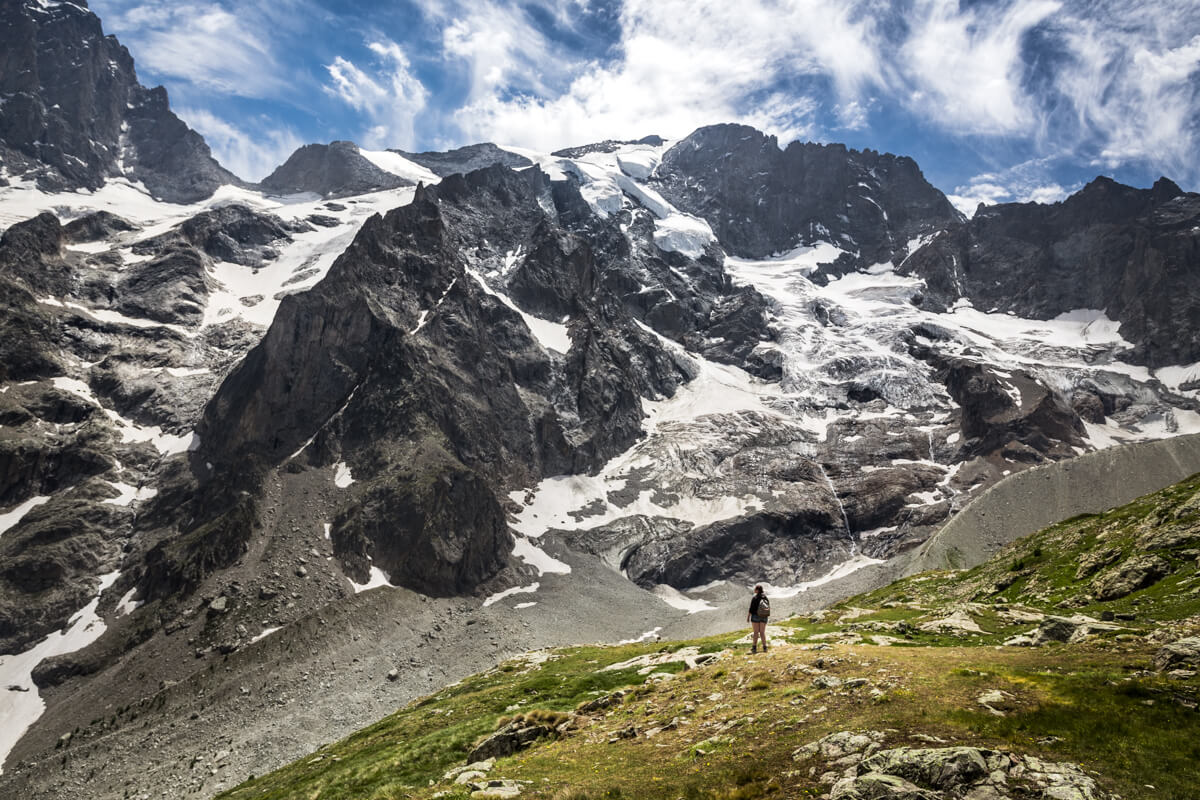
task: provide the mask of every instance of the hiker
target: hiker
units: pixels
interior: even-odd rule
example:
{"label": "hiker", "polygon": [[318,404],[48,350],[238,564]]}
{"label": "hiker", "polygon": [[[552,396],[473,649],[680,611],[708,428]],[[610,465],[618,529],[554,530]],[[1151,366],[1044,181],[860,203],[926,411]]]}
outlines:
{"label": "hiker", "polygon": [[763,651],[767,652],[766,626],[770,611],[770,604],[761,585],[756,585],[749,608],[747,621],[752,624],[752,653],[757,653],[757,643],[761,638]]}

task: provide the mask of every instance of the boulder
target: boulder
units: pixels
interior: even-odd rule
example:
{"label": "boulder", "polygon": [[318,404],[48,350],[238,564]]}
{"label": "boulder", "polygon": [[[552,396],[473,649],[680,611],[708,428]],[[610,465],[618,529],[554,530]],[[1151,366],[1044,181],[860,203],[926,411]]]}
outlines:
{"label": "boulder", "polygon": [[1188,637],[1165,645],[1158,650],[1154,657],[1154,665],[1157,670],[1162,671],[1187,665],[1200,666],[1200,637]]}
{"label": "boulder", "polygon": [[918,627],[924,631],[938,633],[950,633],[956,635],[976,635],[986,633],[970,616],[965,610],[960,609],[954,611],[946,617],[921,623]]}
{"label": "boulder", "polygon": [[828,735],[820,739],[805,745],[793,752],[793,760],[802,761],[818,756],[827,761],[834,761],[853,754],[870,755],[878,750],[885,737],[884,733],[877,731],[840,731]]}
{"label": "boulder", "polygon": [[835,784],[829,796],[833,800],[937,800],[942,796],[938,793],[927,791],[898,776],[872,772],[866,774],[844,779]]}
{"label": "boulder", "polygon": [[1015,709],[1014,697],[1009,693],[998,689],[994,689],[983,693],[976,698],[976,702],[993,714],[999,716],[1004,716],[1006,711]]}
{"label": "boulder", "polygon": [[843,681],[839,677],[828,675],[820,675],[812,680],[813,687],[819,689],[837,689],[843,685]]}
{"label": "boulder", "polygon": [[529,722],[520,718],[504,726],[475,746],[468,756],[469,763],[508,756],[529,746],[538,739],[550,736],[556,732],[549,726]]}
{"label": "boulder", "polygon": [[991,752],[970,747],[918,748],[902,747],[877,753],[864,760],[858,767],[860,775],[872,772],[878,772],[898,776],[922,785],[942,789],[948,789],[971,784],[989,775],[987,759]]}
{"label": "boulder", "polygon": [[1079,629],[1080,624],[1068,618],[1055,616],[1047,616],[1041,623],[1036,632],[1035,637],[1041,644],[1049,641],[1064,642],[1069,642]]}
{"label": "boulder", "polygon": [[1096,577],[1091,584],[1092,594],[1098,601],[1105,601],[1119,599],[1155,583],[1170,572],[1170,563],[1158,556],[1146,554],[1133,557]]}
{"label": "boulder", "polygon": [[484,761],[470,763],[466,765],[450,769],[443,776],[443,781],[454,781],[458,783],[463,783],[467,781],[460,779],[462,776],[469,773],[477,776],[471,780],[479,779],[477,777],[484,777],[495,766],[495,759],[489,759]]}
{"label": "boulder", "polygon": [[518,781],[498,779],[493,779],[467,784],[472,788],[471,797],[477,800],[506,800],[519,796],[522,788]]}

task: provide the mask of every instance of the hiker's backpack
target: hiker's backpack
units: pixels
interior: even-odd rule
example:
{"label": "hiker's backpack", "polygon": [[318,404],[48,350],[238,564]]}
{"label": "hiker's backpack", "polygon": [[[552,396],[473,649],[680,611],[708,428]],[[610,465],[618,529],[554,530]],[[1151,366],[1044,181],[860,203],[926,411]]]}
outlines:
{"label": "hiker's backpack", "polygon": [[763,594],[760,598],[757,612],[757,616],[761,618],[767,618],[770,614],[770,604],[768,598]]}

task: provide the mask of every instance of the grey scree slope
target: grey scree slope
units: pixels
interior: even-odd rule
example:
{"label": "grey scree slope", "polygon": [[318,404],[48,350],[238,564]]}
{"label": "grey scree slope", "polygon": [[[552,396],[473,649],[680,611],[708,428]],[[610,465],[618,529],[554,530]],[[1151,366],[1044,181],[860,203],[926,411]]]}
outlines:
{"label": "grey scree slope", "polygon": [[1180,481],[1200,471],[1200,433],[1156,441],[1137,443],[1085,454],[1073,459],[1033,468],[1006,477],[968,505],[913,553],[903,568],[903,576],[933,569],[968,568],[981,563],[1008,543],[1063,520],[1085,513],[1100,513]]}
{"label": "grey scree slope", "polygon": [[868,566],[788,600],[788,612],[809,612],[923,571],[970,568],[982,563],[1008,543],[1079,514],[1103,512],[1180,481],[1200,471],[1200,433],[1168,439],[1124,445],[1021,471],[1002,479],[961,510],[918,549],[896,555],[884,563]]}

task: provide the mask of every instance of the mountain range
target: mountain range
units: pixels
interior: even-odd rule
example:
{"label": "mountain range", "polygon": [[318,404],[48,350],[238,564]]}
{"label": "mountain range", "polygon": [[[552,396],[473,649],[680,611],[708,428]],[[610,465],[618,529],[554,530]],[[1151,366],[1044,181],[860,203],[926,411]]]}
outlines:
{"label": "mountain range", "polygon": [[[778,139],[742,125],[706,126],[679,140],[602,141],[548,154],[485,143],[439,153],[371,151],[346,141],[303,146],[258,185],[221,168],[202,138],[171,112],[165,90],[140,86],[129,54],[81,2],[5,1],[0,6],[0,647],[2,787],[30,798],[216,792],[374,720],[381,703],[395,705],[535,646],[719,631],[739,624],[743,586],[759,582],[811,609],[904,566],[971,502],[1028,468],[1052,470],[1092,451],[1200,432],[1200,198],[1164,178],[1142,190],[1099,177],[1060,203],[983,205],[967,220],[907,157]],[[198,772],[188,761],[199,742],[221,742],[222,765]],[[1095,494],[1096,511],[1130,500],[1119,485]],[[1200,470],[1189,450],[1164,482]],[[1028,502],[1062,509],[1063,500],[1041,495]]]}

